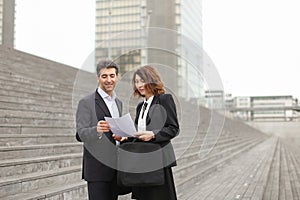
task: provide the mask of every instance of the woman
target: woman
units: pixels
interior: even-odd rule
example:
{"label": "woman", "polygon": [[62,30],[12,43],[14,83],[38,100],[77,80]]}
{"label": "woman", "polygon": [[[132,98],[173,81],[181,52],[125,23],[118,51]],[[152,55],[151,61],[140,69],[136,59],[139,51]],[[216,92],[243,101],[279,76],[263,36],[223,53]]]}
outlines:
{"label": "woman", "polygon": [[164,164],[165,182],[163,185],[155,186],[139,187],[133,188],[133,198],[140,200],[177,200],[173,176],[171,167],[176,166],[176,160],[173,148],[170,140],[179,134],[179,125],[177,117],[176,108],[173,98],[170,94],[165,94],[164,86],[158,73],[153,67],[148,65],[138,69],[133,76],[132,82],[135,96],[140,97],[144,97],[144,101],[137,105],[135,122],[138,132],[134,134],[140,141],[156,143],[160,145],[162,149]]}

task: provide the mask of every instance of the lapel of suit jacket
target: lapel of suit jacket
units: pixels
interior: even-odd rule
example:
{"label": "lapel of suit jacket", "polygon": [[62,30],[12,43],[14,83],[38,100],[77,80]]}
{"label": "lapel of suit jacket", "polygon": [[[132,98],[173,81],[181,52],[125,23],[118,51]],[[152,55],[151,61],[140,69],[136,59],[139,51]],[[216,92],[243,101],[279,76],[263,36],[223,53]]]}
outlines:
{"label": "lapel of suit jacket", "polygon": [[149,110],[146,117],[146,125],[149,125],[151,121],[151,115],[150,117],[151,113],[151,109],[153,109],[153,105],[157,104],[159,99],[159,94],[158,96],[154,96],[150,106],[149,109]]}
{"label": "lapel of suit jacket", "polygon": [[119,116],[122,116],[122,103],[117,97],[115,100],[119,113]]}
{"label": "lapel of suit jacket", "polygon": [[137,127],[139,115],[143,104],[143,102],[140,102],[137,106],[137,111],[136,109],[137,113],[136,111],[135,121],[136,129]]}
{"label": "lapel of suit jacket", "polygon": [[[159,94],[158,96],[154,96],[154,97],[149,108],[149,110],[146,117],[146,125],[148,125],[151,121],[151,115],[150,117],[151,111],[151,107],[156,104],[159,103]],[[138,121],[139,115],[143,106],[143,102],[140,102],[137,107],[137,111],[135,121],[136,127],[138,123]]]}
{"label": "lapel of suit jacket", "polygon": [[[97,91],[96,89],[95,98],[95,105],[96,113],[98,121],[100,120],[104,120],[105,119],[101,117],[103,116],[101,112],[101,110],[104,114],[104,116],[111,117],[111,115],[107,106],[106,105],[105,101],[103,99]],[[107,135],[109,140],[114,144],[116,143],[114,139],[112,137],[112,133],[111,131],[108,133],[105,134]]]}
{"label": "lapel of suit jacket", "polygon": [[107,106],[106,105],[105,101],[103,99],[97,91],[96,89],[95,95],[95,99],[96,113],[98,120],[102,120],[104,119],[100,119],[101,114],[100,113],[101,109],[102,111],[103,112],[105,116],[110,117],[111,117],[111,115]]}

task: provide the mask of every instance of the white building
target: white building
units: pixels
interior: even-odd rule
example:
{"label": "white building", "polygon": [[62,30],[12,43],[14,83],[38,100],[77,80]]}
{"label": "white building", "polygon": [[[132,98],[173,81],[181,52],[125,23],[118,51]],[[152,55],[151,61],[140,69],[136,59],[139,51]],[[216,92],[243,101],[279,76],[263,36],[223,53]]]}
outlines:
{"label": "white building", "polygon": [[224,109],[225,107],[225,100],[224,91],[222,90],[208,90],[206,91],[205,92],[205,98],[206,102],[205,107],[212,109]]}
{"label": "white building", "polygon": [[297,116],[298,114],[296,110],[298,105],[297,100],[290,96],[252,96],[250,97],[234,97],[234,107],[231,111],[235,114],[233,115],[237,117],[244,120],[257,121],[292,121],[297,120]]}

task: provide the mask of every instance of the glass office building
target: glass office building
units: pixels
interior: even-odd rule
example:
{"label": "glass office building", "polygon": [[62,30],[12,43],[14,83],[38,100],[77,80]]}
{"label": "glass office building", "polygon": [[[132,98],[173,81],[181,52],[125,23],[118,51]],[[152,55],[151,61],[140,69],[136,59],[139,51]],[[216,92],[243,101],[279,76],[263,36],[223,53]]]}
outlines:
{"label": "glass office building", "polygon": [[179,82],[180,94],[185,97],[189,100],[196,100],[199,104],[199,97],[204,99],[204,92],[203,57],[203,52],[202,45],[203,47],[202,36],[202,4],[201,0],[176,0],[176,29],[179,34],[178,41],[178,45],[180,57],[178,61],[178,69],[180,77]]}
{"label": "glass office building", "polygon": [[2,34],[3,20],[3,0],[0,0],[0,44],[2,44]]}
{"label": "glass office building", "polygon": [[101,59],[111,58],[118,61],[120,66],[122,66],[119,71],[124,72],[131,70],[136,65],[141,65],[141,47],[143,39],[141,36],[142,23],[145,17],[143,14],[146,13],[146,0],[96,0],[96,49],[95,54],[96,58],[96,62]]}
{"label": "glass office building", "polygon": [[[159,72],[166,74],[164,78],[173,88],[179,95],[189,100],[198,98],[204,95],[202,75],[203,70],[202,63],[202,48],[201,11],[202,9],[201,0],[102,0],[96,0],[96,43],[95,60],[111,58],[119,64],[121,73],[133,70],[135,68],[148,63],[159,63],[161,67],[167,66]],[[172,77],[166,78],[170,73]],[[172,76],[175,72],[176,76]]]}

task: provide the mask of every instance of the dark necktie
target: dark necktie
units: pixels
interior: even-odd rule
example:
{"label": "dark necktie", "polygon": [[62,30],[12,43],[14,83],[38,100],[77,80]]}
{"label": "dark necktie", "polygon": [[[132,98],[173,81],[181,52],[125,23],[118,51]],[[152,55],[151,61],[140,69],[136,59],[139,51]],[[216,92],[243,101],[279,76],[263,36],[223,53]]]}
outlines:
{"label": "dark necktie", "polygon": [[143,105],[142,112],[142,118],[143,120],[144,113],[147,107],[148,103],[146,101]]}

